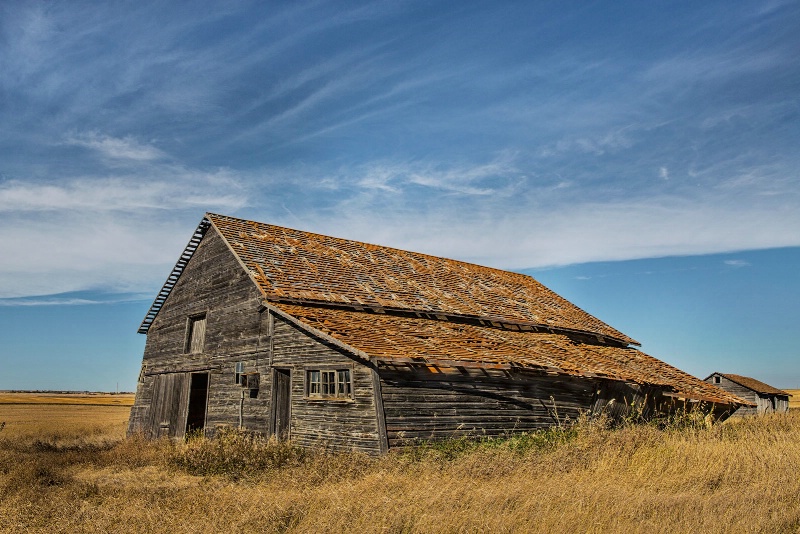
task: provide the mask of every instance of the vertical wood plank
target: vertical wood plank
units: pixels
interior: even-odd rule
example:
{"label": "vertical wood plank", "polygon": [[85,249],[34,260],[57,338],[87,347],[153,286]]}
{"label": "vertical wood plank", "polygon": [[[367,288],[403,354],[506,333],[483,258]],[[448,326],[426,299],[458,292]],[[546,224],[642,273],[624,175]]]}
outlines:
{"label": "vertical wood plank", "polygon": [[371,369],[374,400],[378,429],[378,433],[380,452],[383,453],[387,452],[389,447],[386,428],[385,415],[383,404],[382,393],[379,375],[376,368]]}

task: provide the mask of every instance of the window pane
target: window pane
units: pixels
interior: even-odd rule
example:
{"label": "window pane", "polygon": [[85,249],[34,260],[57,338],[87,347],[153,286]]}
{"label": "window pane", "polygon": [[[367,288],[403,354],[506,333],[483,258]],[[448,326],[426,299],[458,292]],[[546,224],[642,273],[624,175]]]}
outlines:
{"label": "window pane", "polygon": [[322,371],[322,396],[331,396],[335,395],[335,371]]}
{"label": "window pane", "polygon": [[235,383],[239,385],[243,384],[242,383],[242,375],[244,371],[244,362],[236,362],[235,365]]}
{"label": "window pane", "polygon": [[311,370],[313,371],[308,371],[308,395],[319,395],[321,391],[320,388],[320,371],[316,370]]}
{"label": "window pane", "polygon": [[338,384],[338,388],[337,390],[338,396],[350,396],[351,392],[350,370],[340,370],[337,372]]}

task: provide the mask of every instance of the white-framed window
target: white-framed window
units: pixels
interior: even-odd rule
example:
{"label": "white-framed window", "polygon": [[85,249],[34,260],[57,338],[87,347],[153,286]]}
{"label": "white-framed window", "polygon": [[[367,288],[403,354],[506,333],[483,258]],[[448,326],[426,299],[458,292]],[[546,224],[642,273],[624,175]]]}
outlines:
{"label": "white-framed window", "polygon": [[206,314],[194,316],[188,318],[186,339],[185,346],[185,353],[192,354],[197,354],[203,352],[206,329]]}
{"label": "white-framed window", "polygon": [[720,384],[721,382],[721,378],[719,375],[715,375],[713,379],[713,383],[716,384]]}
{"label": "white-framed window", "polygon": [[350,369],[330,369],[306,369],[306,396],[310,398],[327,398],[352,399],[352,374]]}

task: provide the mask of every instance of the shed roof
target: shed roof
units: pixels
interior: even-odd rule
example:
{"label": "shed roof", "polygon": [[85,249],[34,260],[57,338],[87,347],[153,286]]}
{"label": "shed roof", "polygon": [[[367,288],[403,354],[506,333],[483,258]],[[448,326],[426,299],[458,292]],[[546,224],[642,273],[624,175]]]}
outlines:
{"label": "shed roof", "polygon": [[580,343],[563,334],[535,333],[423,318],[360,312],[342,309],[285,304],[272,304],[275,308],[318,331],[379,360],[403,363],[415,362],[454,367],[476,364],[480,367],[519,368],[573,376],[598,377],[665,387],[682,397],[724,404],[745,404],[742,399],[633,348]]}
{"label": "shed roof", "polygon": [[715,372],[710,375],[704,380],[707,380],[715,375],[720,375],[740,385],[758,393],[770,395],[792,396],[790,394],[782,390],[773,387],[758,380],[752,378],[739,375]]}
{"label": "shed roof", "polygon": [[254,279],[268,300],[275,302],[325,303],[386,310],[423,312],[430,314],[542,326],[547,328],[596,334],[629,345],[638,342],[606,324],[545,287],[530,276],[433,256],[208,213],[206,217],[224,238]]}

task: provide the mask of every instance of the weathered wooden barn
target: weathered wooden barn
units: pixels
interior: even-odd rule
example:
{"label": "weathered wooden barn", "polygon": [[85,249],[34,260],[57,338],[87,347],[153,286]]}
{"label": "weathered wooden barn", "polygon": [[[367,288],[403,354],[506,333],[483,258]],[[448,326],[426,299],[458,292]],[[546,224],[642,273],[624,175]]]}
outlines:
{"label": "weathered wooden barn", "polygon": [[734,374],[726,374],[714,372],[705,379],[705,381],[733,394],[740,398],[751,402],[751,405],[742,405],[730,415],[734,416],[741,416],[771,413],[784,413],[788,411],[790,394],[774,387],[752,378]]}
{"label": "weathered wooden barn", "polygon": [[180,437],[193,428],[211,434],[224,425],[292,439],[296,444],[379,452],[412,439],[435,439],[463,435],[494,435],[545,427],[589,411],[621,415],[633,404],[646,415],[692,403],[722,414],[747,402],[632,348],[639,343],[550,291],[529,276],[426,255],[207,213],[204,217],[139,328],[148,337],[128,431],[157,436]]}

